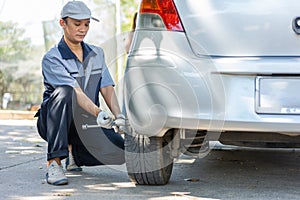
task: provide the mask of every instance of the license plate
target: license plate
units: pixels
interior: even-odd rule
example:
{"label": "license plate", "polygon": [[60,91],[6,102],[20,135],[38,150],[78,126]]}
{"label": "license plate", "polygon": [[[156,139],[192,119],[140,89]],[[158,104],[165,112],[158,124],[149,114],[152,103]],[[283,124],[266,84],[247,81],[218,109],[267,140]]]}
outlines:
{"label": "license plate", "polygon": [[256,90],[255,94],[256,104],[256,112],[264,114],[300,114],[300,77],[284,77],[262,76],[258,76],[256,79],[256,84],[255,88]]}

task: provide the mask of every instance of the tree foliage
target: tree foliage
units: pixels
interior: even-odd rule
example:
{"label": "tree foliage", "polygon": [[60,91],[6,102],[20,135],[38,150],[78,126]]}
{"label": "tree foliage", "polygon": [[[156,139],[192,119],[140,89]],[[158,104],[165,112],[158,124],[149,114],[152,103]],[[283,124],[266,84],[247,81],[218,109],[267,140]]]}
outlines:
{"label": "tree foliage", "polygon": [[30,43],[31,43],[30,39],[24,38],[23,37],[24,30],[19,28],[17,28],[17,24],[16,23],[8,22],[1,22],[0,20],[0,61],[3,62],[11,62],[19,60],[24,60],[28,54],[30,50]]}
{"label": "tree foliage", "polygon": [[141,1],[137,0],[122,0],[120,1],[121,5],[121,10],[122,28],[122,32],[123,32],[131,31],[132,27],[131,29],[132,26],[134,14],[138,11],[138,3]]}
{"label": "tree foliage", "polygon": [[34,80],[36,80],[36,76],[32,75],[33,71],[33,67],[36,67],[35,62],[33,58],[37,50],[33,50],[33,48],[31,44],[31,40],[23,36],[25,30],[18,27],[17,23],[7,22],[0,22],[0,104],[1,106],[3,94],[7,92],[14,93],[14,94],[19,93],[22,98],[26,100],[31,95],[29,90],[26,88],[30,88]]}

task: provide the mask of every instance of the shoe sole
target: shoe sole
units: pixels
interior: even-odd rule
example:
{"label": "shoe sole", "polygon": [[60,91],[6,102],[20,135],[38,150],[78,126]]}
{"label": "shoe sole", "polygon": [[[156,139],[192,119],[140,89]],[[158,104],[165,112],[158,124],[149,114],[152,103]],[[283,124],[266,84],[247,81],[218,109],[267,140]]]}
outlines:
{"label": "shoe sole", "polygon": [[80,167],[75,168],[71,169],[68,169],[69,163],[69,158],[66,158],[66,164],[65,168],[66,166],[66,171],[73,172],[78,172],[82,171],[82,168]]}
{"label": "shoe sole", "polygon": [[62,185],[67,185],[68,183],[68,179],[65,178],[54,182],[50,182],[48,179],[48,174],[46,174],[46,179],[48,184],[55,185],[55,186]]}
{"label": "shoe sole", "polygon": [[64,180],[60,180],[52,183],[48,182],[48,184],[55,185],[56,186],[63,185],[67,185],[68,184],[68,180],[66,179],[62,179]]}
{"label": "shoe sole", "polygon": [[73,169],[66,169],[66,171],[73,172],[78,172],[82,171],[82,168],[75,168]]}

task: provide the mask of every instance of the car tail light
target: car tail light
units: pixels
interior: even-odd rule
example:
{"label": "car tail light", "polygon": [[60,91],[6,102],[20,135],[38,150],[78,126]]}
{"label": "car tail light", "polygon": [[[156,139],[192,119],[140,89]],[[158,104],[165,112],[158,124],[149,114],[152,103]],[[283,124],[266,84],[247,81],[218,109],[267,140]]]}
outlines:
{"label": "car tail light", "polygon": [[183,27],[173,0],[142,0],[142,1],[140,5],[140,28],[166,28],[167,30],[174,31],[184,31]]}

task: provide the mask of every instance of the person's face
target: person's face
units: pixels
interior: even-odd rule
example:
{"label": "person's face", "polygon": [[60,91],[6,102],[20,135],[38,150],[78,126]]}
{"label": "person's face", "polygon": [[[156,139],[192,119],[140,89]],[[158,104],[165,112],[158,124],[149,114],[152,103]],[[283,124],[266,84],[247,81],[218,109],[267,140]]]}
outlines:
{"label": "person's face", "polygon": [[66,21],[61,19],[60,22],[60,24],[64,30],[64,34],[66,39],[73,43],[78,43],[82,42],[86,35],[89,29],[90,19],[87,19],[79,20],[71,18],[67,18]]}

